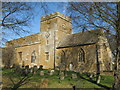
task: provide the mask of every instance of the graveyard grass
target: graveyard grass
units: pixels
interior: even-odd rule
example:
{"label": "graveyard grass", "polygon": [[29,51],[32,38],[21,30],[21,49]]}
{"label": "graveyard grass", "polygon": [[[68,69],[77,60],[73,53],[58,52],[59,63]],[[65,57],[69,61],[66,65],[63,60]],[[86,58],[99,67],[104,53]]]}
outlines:
{"label": "graveyard grass", "polygon": [[[82,74],[76,73],[78,77],[76,79],[72,79],[71,77],[71,73],[72,74],[76,72],[67,72],[67,75],[64,80],[60,80],[59,77],[59,71],[55,71],[53,75],[51,75],[51,76],[47,74],[48,70],[43,70],[45,74],[43,75],[45,76],[40,76],[40,70],[38,70],[38,72],[36,74],[29,78],[26,84],[21,86],[20,88],[71,88],[75,85],[76,88],[104,88],[96,84],[89,81],[88,80],[96,81],[95,80],[95,78],[90,79],[88,76],[90,74]],[[15,83],[19,81],[18,80],[22,77],[19,73],[15,72],[13,73],[14,70],[12,69],[3,69],[2,72],[2,78],[3,84],[3,88],[9,88],[13,87],[13,85],[9,77],[13,78],[12,79]],[[114,77],[111,75],[101,75],[101,80],[100,84],[104,86],[106,86],[110,88],[111,88],[114,80]],[[83,78],[79,77],[82,76]],[[83,79],[84,77],[86,79]],[[43,85],[46,84],[48,85]],[[45,80],[46,78],[46,82]]]}

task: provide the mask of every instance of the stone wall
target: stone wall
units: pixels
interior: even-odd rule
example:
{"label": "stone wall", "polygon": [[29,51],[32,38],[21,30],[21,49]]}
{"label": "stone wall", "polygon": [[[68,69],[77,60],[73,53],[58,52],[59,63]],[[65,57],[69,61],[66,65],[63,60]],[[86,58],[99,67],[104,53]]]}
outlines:
{"label": "stone wall", "polygon": [[[92,73],[96,72],[96,45],[94,44],[95,45],[90,45],[75,47],[68,48],[58,49],[57,52],[56,61],[58,66],[61,64],[59,63],[65,62],[67,66],[66,65],[67,70],[70,70],[70,67],[69,67],[72,62],[73,66],[73,70],[75,71],[86,72],[94,72]],[[81,48],[83,49],[85,53],[84,58],[85,56],[85,62],[80,62],[78,59],[78,53],[80,52]]]}
{"label": "stone wall", "polygon": [[[33,44],[35,45],[31,45],[20,47],[15,48],[16,58],[16,64],[19,64],[21,67],[23,65],[24,66],[28,65],[32,67],[35,65],[39,65],[40,61],[40,58],[38,57],[40,57],[39,44]],[[32,63],[31,61],[32,59],[32,55],[34,52],[36,57],[35,58],[35,62]],[[21,52],[21,56],[20,54]]]}
{"label": "stone wall", "polygon": [[[63,15],[58,12],[53,13],[55,14],[51,14],[41,18],[41,26],[40,30],[42,34],[41,35],[40,37],[43,38],[39,41],[41,41],[41,60],[42,58],[41,64],[44,66],[42,67],[47,69],[50,68],[54,68],[54,66],[55,62],[54,62],[56,54],[56,48],[58,44],[65,35],[73,33],[72,32],[71,22],[70,18]],[[45,52],[46,54],[46,52],[49,53],[49,60],[46,60]]]}
{"label": "stone wall", "polygon": [[112,53],[107,39],[103,34],[103,36],[99,36],[99,40],[97,44],[98,50],[98,57],[100,64],[100,70],[103,71],[108,71],[112,70]]}
{"label": "stone wall", "polygon": [[[111,51],[109,47],[109,45],[105,37],[99,37],[99,42],[96,44],[73,47],[66,48],[56,49],[60,41],[64,40],[64,36],[67,35],[72,34],[72,30],[71,19],[68,17],[63,15],[58,12],[53,13],[55,14],[51,14],[41,18],[41,25],[40,29],[41,33],[39,33],[28,36],[10,41],[6,43],[6,45],[7,47],[14,46],[14,54],[15,58],[14,59],[14,63],[19,64],[20,66],[24,65],[29,65],[32,67],[35,65],[40,66],[38,65],[43,65],[44,70],[45,69],[49,69],[49,68],[53,69],[54,67],[54,63],[56,66],[64,66],[62,67],[63,69],[65,65],[65,67],[68,71],[69,70],[71,69],[69,68],[71,64],[73,65],[73,69],[74,71],[87,72],[96,72],[97,56],[96,51],[97,53],[98,51],[98,58],[100,63],[101,61],[100,68],[101,66],[101,70],[109,70],[111,65]],[[84,57],[85,61],[83,62],[78,61],[78,53],[79,53],[81,49],[85,52]],[[31,62],[33,54],[35,57],[35,62]],[[96,50],[96,46],[97,44],[97,51]],[[85,38],[88,39],[89,41],[89,38]],[[79,38],[78,36],[77,38]],[[48,61],[47,59],[48,57]],[[64,61],[64,65],[63,64]]]}
{"label": "stone wall", "polygon": [[[51,14],[41,18],[41,27],[40,29],[41,33],[39,33],[24,37],[10,41],[9,40],[6,44],[7,47],[13,46],[15,47],[15,51],[14,54],[16,55],[15,62],[15,63],[21,65],[19,66],[26,65],[30,65],[31,67],[35,65],[40,66],[38,65],[43,65],[43,68],[47,69],[52,68],[54,68],[54,59],[56,51],[55,48],[56,48],[59,41],[67,34],[71,34],[72,31],[71,26],[71,19],[67,16],[63,16],[65,15],[58,13],[60,12],[56,12],[53,14]],[[31,63],[32,53],[34,50],[36,54],[36,59],[35,63]],[[46,60],[46,53],[49,53],[49,60]],[[20,58],[21,56],[21,60]],[[20,54],[22,55],[19,55]]]}

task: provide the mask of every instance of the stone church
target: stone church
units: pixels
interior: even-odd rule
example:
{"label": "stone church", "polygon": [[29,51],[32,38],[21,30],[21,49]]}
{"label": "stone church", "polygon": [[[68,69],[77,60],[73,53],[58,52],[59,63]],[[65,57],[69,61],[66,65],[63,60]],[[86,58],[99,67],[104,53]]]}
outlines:
{"label": "stone church", "polygon": [[65,14],[61,14],[58,12],[54,12],[56,13],[52,14],[41,17],[40,33],[38,33],[28,36],[13,40],[9,41],[6,43],[6,47],[13,47],[14,57],[14,61],[13,59],[12,64],[16,64],[21,66],[25,66],[28,65],[31,67],[36,66],[34,65],[38,66],[42,65],[44,69],[63,68],[67,70],[71,70],[85,72],[97,72],[95,71],[99,68],[102,71],[112,70],[112,55],[107,38],[106,37],[103,30],[99,29],[92,30],[90,31],[75,33],[73,35],[72,30],[72,25],[70,17],[66,16],[63,15]]}

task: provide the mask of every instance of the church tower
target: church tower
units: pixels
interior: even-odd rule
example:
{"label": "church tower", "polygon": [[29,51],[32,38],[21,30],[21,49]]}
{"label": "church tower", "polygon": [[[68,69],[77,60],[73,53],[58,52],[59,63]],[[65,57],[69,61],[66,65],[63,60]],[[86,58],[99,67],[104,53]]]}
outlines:
{"label": "church tower", "polygon": [[71,21],[70,17],[66,16],[63,15],[65,14],[61,14],[58,12],[54,12],[56,13],[52,14],[41,17],[41,25],[40,32],[41,32],[43,36],[42,35],[43,39],[40,41],[42,42],[41,45],[41,50],[42,54],[41,52],[42,56],[40,57],[46,57],[44,58],[43,58],[41,62],[43,64],[47,64],[43,66],[45,66],[45,68],[52,68],[50,67],[54,68],[55,67],[56,57],[56,48],[58,44],[64,36],[72,33],[72,28]]}

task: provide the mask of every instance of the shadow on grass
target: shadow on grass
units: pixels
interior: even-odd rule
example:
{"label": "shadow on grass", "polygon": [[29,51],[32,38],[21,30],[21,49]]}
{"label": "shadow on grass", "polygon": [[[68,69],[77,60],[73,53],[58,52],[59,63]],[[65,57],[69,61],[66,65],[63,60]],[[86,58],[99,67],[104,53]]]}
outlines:
{"label": "shadow on grass", "polygon": [[83,76],[79,75],[81,79],[83,79],[88,81],[101,87],[107,89],[112,89],[110,87],[100,84],[96,83],[96,81],[89,79],[84,78]]}

